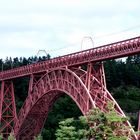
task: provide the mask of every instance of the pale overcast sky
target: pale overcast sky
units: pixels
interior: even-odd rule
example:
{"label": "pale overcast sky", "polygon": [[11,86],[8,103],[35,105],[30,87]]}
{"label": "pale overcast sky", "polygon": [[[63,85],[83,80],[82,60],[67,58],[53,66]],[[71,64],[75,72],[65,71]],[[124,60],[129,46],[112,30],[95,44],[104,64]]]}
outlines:
{"label": "pale overcast sky", "polygon": [[[53,57],[58,56],[77,51],[81,51],[81,42],[84,37],[89,36],[93,38],[94,46],[98,46],[104,44],[110,43],[116,41],[133,37],[140,36],[140,0],[0,0],[0,58],[13,57],[18,57],[22,56],[28,57],[33,56],[37,54],[38,50],[44,50],[48,53]],[[93,46],[90,40],[85,38],[83,42],[82,49],[87,49]],[[42,53],[41,55],[46,55]]]}

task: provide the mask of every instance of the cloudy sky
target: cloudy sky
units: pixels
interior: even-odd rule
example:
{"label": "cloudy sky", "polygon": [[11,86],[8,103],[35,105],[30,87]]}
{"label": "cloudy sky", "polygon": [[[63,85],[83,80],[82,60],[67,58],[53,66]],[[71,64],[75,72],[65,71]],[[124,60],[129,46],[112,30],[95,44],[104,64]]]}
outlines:
{"label": "cloudy sky", "polygon": [[[36,55],[39,50],[44,50],[48,53],[53,57],[58,56],[85,49],[95,46],[94,47],[104,44],[137,36],[140,36],[140,0],[21,0],[0,0],[0,58],[13,57],[18,57],[22,56],[28,57]],[[40,51],[39,55],[45,55],[44,51]],[[91,40],[91,36],[94,42],[93,44]]]}

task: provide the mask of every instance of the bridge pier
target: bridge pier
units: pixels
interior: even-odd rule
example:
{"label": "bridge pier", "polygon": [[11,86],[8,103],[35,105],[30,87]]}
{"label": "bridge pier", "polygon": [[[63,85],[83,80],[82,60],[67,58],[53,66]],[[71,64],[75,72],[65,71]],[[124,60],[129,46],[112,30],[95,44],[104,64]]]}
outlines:
{"label": "bridge pier", "polygon": [[16,108],[15,102],[14,91],[13,83],[10,79],[9,81],[2,81],[1,85],[0,100],[0,134],[3,134],[3,137],[6,138],[7,138],[10,133],[11,133],[13,129],[17,119]]}

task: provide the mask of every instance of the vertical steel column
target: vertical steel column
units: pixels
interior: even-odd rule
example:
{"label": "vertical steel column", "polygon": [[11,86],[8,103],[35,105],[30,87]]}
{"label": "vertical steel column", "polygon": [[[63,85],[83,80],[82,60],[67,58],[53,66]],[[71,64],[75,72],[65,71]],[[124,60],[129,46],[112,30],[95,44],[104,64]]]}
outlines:
{"label": "vertical steel column", "polygon": [[105,78],[104,67],[102,62],[98,63],[95,63],[93,66],[93,74],[98,80],[101,84],[102,86],[106,87],[106,82]]}
{"label": "vertical steel column", "polygon": [[34,75],[32,73],[30,76],[29,86],[28,91],[28,95],[30,95],[32,91],[33,84],[34,80]]}
{"label": "vertical steel column", "polygon": [[88,90],[90,90],[90,85],[91,77],[91,73],[93,68],[91,67],[93,67],[92,64],[93,63],[89,63],[87,66],[87,72],[85,84]]}
{"label": "vertical steel column", "polygon": [[8,136],[14,128],[14,126],[17,120],[16,108],[15,103],[14,91],[13,82],[11,81],[2,81],[1,89],[1,93],[0,98],[1,96],[0,103],[0,133],[2,133],[5,139],[6,138],[8,137]]}
{"label": "vertical steel column", "polygon": [[43,75],[44,74],[31,74],[30,77],[29,86],[28,90],[28,94],[29,96],[32,92],[33,87]]}
{"label": "vertical steel column", "polygon": [[87,66],[87,71],[88,77],[86,79],[87,82],[91,77],[92,73],[93,75],[94,76],[95,76],[105,88],[106,86],[106,84],[105,75],[103,62],[99,63],[89,63]]}
{"label": "vertical steel column", "polygon": [[105,76],[104,65],[102,61],[101,65],[101,69],[102,77],[102,82],[105,88],[106,88],[106,80]]}

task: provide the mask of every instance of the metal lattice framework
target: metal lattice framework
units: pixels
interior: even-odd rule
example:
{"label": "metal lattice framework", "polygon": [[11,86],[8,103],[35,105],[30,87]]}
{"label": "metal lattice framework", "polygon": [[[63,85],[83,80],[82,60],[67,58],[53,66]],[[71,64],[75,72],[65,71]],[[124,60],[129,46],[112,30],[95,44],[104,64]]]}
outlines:
{"label": "metal lattice framework", "polygon": [[[122,116],[125,116],[123,112],[118,105],[109,92],[106,90],[102,64],[96,64],[95,66],[96,68],[91,67],[94,65],[89,64],[88,67],[87,71],[85,71],[80,68],[75,68],[71,70],[66,68],[65,69],[63,68],[50,71],[42,77],[39,80],[33,87],[33,89],[29,95],[28,96],[18,116],[18,121],[15,127],[17,139],[21,140],[24,139],[34,139],[32,138],[40,133],[46,119],[49,111],[56,99],[65,93],[71,97],[75,102],[80,109],[84,116],[91,108],[98,106],[101,110],[106,111],[106,106],[108,101],[112,101],[114,102],[116,111]],[[129,121],[127,125],[131,125],[129,123]]]}
{"label": "metal lattice framework", "polygon": [[0,132],[2,132],[4,137],[7,138],[7,137],[13,128],[17,120],[16,109],[15,105],[14,90],[12,81],[2,81],[1,89],[0,100],[0,112],[1,110],[0,115],[1,113],[0,118]]}
{"label": "metal lattice framework", "polygon": [[[1,72],[0,73],[1,86],[0,111],[0,133],[4,134],[6,138],[11,131],[12,131],[18,140],[22,140],[31,139],[40,133],[44,125],[46,118],[47,120],[48,113],[56,100],[63,94],[67,94],[73,99],[84,115],[92,108],[99,107],[102,111],[106,111],[106,106],[108,101],[113,101],[116,112],[122,116],[126,116],[112,96],[108,91],[106,87],[105,76],[102,61],[109,59],[119,58],[122,57],[140,53],[140,37],[134,38],[118,42],[87,50],[44,61],[29,65]],[[24,76],[30,76],[28,95],[17,117],[15,104],[13,82],[12,84],[12,79]],[[135,134],[131,139],[134,140],[139,140]],[[131,126],[129,122],[125,124]]]}
{"label": "metal lattice framework", "polygon": [[0,73],[0,78],[1,82],[3,80],[16,78],[30,75],[34,73],[46,72],[47,70],[54,69],[62,67],[68,67],[72,66],[81,65],[85,63],[92,62],[96,62],[103,61],[109,59],[113,59],[128,56],[140,53],[140,37],[135,37],[137,38],[134,38],[118,42],[101,46],[99,47],[86,50],[71,54],[55,58],[51,59],[47,61],[40,62],[33,64],[5,71],[1,72]]}

